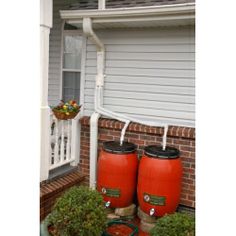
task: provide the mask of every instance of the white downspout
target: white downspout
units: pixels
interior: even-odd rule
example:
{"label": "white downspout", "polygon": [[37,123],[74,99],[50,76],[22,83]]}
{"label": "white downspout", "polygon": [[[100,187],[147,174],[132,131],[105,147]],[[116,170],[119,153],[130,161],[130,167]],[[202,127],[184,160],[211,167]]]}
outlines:
{"label": "white downspout", "polygon": [[90,121],[90,187],[94,189],[96,188],[96,168],[97,158],[98,124],[98,118],[102,115],[116,119],[120,121],[125,122],[124,128],[122,129],[120,141],[122,143],[124,139],[125,132],[130,122],[131,121],[142,124],[150,126],[159,126],[164,127],[164,132],[162,146],[164,151],[166,147],[166,138],[168,129],[168,125],[166,124],[156,122],[148,121],[141,120],[111,111],[106,109],[102,106],[103,102],[103,98],[104,74],[105,50],[104,45],[98,37],[94,32],[92,28],[92,22],[91,18],[83,18],[83,32],[95,43],[97,50],[97,72],[95,89],[94,102],[95,111],[92,115]]}
{"label": "white downspout", "polygon": [[98,0],[98,9],[100,10],[104,10],[106,7],[106,0]]}
{"label": "white downspout", "polygon": [[97,165],[97,158],[98,140],[98,121],[101,115],[100,113],[94,112],[91,117],[90,120],[90,175],[89,182],[90,188],[95,189],[96,189],[96,185]]}
{"label": "white downspout", "polygon": [[[101,115],[100,113],[96,111],[96,108],[95,111],[92,115],[90,119],[90,179],[90,188],[95,189],[96,187],[96,172],[97,160],[98,138],[98,121]],[[91,22],[91,18],[84,18],[83,21],[83,30],[86,36],[90,37],[91,39],[95,44],[97,48],[97,66],[96,87],[98,86],[99,87],[103,86],[104,62],[104,46],[103,44],[90,29]],[[97,101],[95,95],[94,100],[95,108],[96,106]]]}

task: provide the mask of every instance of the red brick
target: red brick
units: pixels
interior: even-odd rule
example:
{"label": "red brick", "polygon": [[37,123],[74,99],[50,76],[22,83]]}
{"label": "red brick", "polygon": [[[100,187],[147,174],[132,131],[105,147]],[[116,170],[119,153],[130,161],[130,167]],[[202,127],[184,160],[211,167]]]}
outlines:
{"label": "red brick", "polygon": [[194,190],[188,189],[183,189],[183,192],[188,195],[194,195]]}
{"label": "red brick", "polygon": [[88,159],[83,159],[82,162],[84,164],[88,164],[89,166],[89,162],[90,163]]}
{"label": "red brick", "polygon": [[89,147],[90,145],[90,143],[83,139],[81,141],[81,145]]}
{"label": "red brick", "polygon": [[182,132],[181,136],[184,137],[188,137],[188,128],[184,127],[182,130]]}
{"label": "red brick", "polygon": [[184,151],[195,152],[195,148],[193,147],[182,145],[180,147],[180,151]]}
{"label": "red brick", "polygon": [[104,141],[108,140],[112,140],[115,138],[113,136],[104,134],[100,134],[102,135],[99,135],[99,139],[102,140],[106,140]]}
{"label": "red brick", "polygon": [[191,168],[194,169],[195,169],[195,163],[191,163]]}
{"label": "red brick", "polygon": [[155,141],[156,139],[156,137],[155,136],[147,135],[140,135],[140,139],[143,140]]}
{"label": "red brick", "polygon": [[82,150],[81,149],[81,153],[80,151],[81,155],[88,156],[90,152],[88,151],[90,150],[84,150],[86,149]]}
{"label": "red brick", "polygon": [[195,175],[190,175],[190,178],[194,180],[195,180]]}
{"label": "red brick", "polygon": [[[162,137],[158,136],[156,136],[156,142],[158,143],[162,143]],[[167,142],[171,140],[167,138]],[[170,142],[171,144],[173,143],[171,142]]]}
{"label": "red brick", "polygon": [[195,186],[193,185],[189,185],[189,189],[195,191]]}
{"label": "red brick", "polygon": [[187,189],[191,188],[189,187],[191,186],[187,183],[182,182],[182,183],[181,187],[182,185],[182,190]]}
{"label": "red brick", "polygon": [[128,127],[127,130],[128,131],[134,131],[134,129],[135,123],[131,122]]}
{"label": "red brick", "polygon": [[195,196],[191,195],[188,195],[188,200],[195,201]]}
{"label": "red brick", "polygon": [[[157,145],[158,144],[155,140],[154,142],[152,141],[145,141],[145,145],[147,146],[152,145]],[[160,145],[160,144],[159,143],[159,145]]]}
{"label": "red brick", "polygon": [[[186,151],[181,151],[180,154],[181,157],[190,157],[191,155],[191,153]],[[177,149],[179,149],[178,147]]]}
{"label": "red brick", "polygon": [[193,184],[195,182],[191,179],[182,177],[184,178],[182,178],[183,183]]}
{"label": "red brick", "polygon": [[181,199],[180,202],[180,204],[188,206],[192,206],[192,201],[190,200]]}
{"label": "red brick", "polygon": [[121,136],[121,132],[120,131],[116,131],[112,130],[107,133],[112,136],[119,137]]}
{"label": "red brick", "polygon": [[190,146],[195,147],[195,142],[196,141],[192,140],[191,139]]}
{"label": "red brick", "polygon": [[183,172],[190,173],[190,174],[194,174],[195,172],[195,170],[190,168],[185,168],[184,166],[183,171]]}
{"label": "red brick", "polygon": [[190,174],[188,173],[183,173],[183,177],[185,178],[189,178],[190,176]]}
{"label": "red brick", "polygon": [[183,127],[178,127],[177,134],[177,136],[182,137],[183,137],[182,134],[185,128]]}
{"label": "red brick", "polygon": [[191,164],[190,166],[190,163],[186,162],[182,162],[182,166],[188,168],[190,168]]}
{"label": "red brick", "polygon": [[173,136],[174,128],[173,126],[169,126],[167,134],[167,136]]}
{"label": "red brick", "polygon": [[195,152],[191,152],[190,155],[191,158],[195,158]]}
{"label": "red brick", "polygon": [[154,127],[149,127],[148,133],[155,134],[157,133],[157,129]]}
{"label": "red brick", "polygon": [[194,159],[186,157],[183,156],[182,158],[181,156],[182,162],[193,163],[194,163]]}
{"label": "red brick", "polygon": [[174,144],[186,145],[190,145],[191,141],[186,139],[180,139],[174,138],[172,139]]}
{"label": "red brick", "polygon": [[142,140],[132,139],[134,138],[130,138],[128,139],[130,143],[131,142],[137,145],[144,145],[144,141]]}
{"label": "red brick", "polygon": [[140,139],[140,135],[136,133],[135,133],[128,132],[124,135],[128,138],[138,139],[136,140]]}

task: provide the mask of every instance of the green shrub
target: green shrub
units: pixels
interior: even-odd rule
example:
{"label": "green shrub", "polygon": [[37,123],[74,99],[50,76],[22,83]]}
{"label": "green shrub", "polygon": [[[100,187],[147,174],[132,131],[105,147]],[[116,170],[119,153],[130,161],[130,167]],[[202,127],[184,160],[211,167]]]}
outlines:
{"label": "green shrub", "polygon": [[154,228],[151,230],[150,235],[153,236],[194,236],[195,234],[195,218],[185,213],[177,213],[176,211],[176,213],[163,216],[162,218],[158,219],[156,224]]}
{"label": "green shrub", "polygon": [[100,236],[106,226],[106,217],[103,199],[101,196],[96,190],[92,190],[87,187],[81,186],[79,187],[72,187],[67,191],[57,200],[49,217],[49,221],[60,233],[60,235],[67,236]]}

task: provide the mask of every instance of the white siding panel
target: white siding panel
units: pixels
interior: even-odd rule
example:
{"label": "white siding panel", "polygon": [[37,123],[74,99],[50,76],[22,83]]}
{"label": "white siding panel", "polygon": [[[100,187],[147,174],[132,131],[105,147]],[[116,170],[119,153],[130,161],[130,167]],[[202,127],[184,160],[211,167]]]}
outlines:
{"label": "white siding panel", "polygon": [[[104,106],[108,109],[142,119],[161,121],[179,125],[194,126],[195,114],[195,59],[194,28],[188,27],[182,27],[174,28],[158,28],[138,30],[105,30],[97,31],[99,36],[105,44],[106,50],[106,60],[104,94]],[[88,40],[87,47],[85,94],[85,102],[84,107],[85,115],[91,115],[94,108],[94,93],[96,70],[96,49],[92,42]]]}
{"label": "white siding panel", "polygon": [[[147,53],[125,52],[127,53],[117,52],[107,52],[106,55],[106,59],[109,60],[120,60],[124,59],[131,60],[138,60],[136,59],[143,60],[155,60],[153,61],[160,60],[171,60],[169,61],[189,60],[193,61],[195,57],[195,54],[193,53],[179,53],[169,52],[165,53],[161,52]],[[96,53],[94,52],[88,52],[87,54],[87,58],[90,59],[96,59]]]}
{"label": "white siding panel", "polygon": [[[164,77],[157,77],[129,76],[123,76],[111,75],[113,76],[109,76],[109,82],[112,83],[119,83],[126,84],[127,82],[130,84],[139,84],[158,85],[163,85],[190,87],[194,87],[195,85],[195,79],[193,78],[186,78]],[[89,75],[88,73],[87,77],[87,81],[94,82],[95,84],[95,75]],[[107,81],[107,80],[108,79],[104,80]]]}
{"label": "white siding panel", "polygon": [[[174,86],[150,85],[144,83],[142,84],[129,84],[128,80],[127,83],[113,83],[105,82],[105,87],[104,85],[105,92],[106,90],[113,91],[119,91],[122,93],[121,94],[125,91],[135,92],[150,93],[168,94],[185,95],[194,95],[195,89],[191,87]],[[95,84],[94,82],[86,81],[86,85],[85,83],[86,88],[94,88]]]}
{"label": "white siding panel", "polygon": [[[109,67],[105,69],[105,74],[108,75],[114,75],[133,76],[147,76],[154,77],[158,76],[169,77],[182,77],[180,78],[189,77],[194,78],[194,76],[195,72],[192,70],[187,70],[163,69],[154,69],[144,68],[146,69],[140,68],[109,68]],[[89,74],[94,74],[94,76],[96,72],[96,68],[94,67],[87,67],[86,69],[86,73]]]}
{"label": "white siding panel", "polygon": [[[179,53],[187,52],[187,53],[191,52],[195,52],[195,45],[193,44],[181,44],[177,45],[173,44],[159,44],[145,45],[145,47],[141,47],[144,45],[132,44],[124,44],[122,45],[106,45],[106,52],[132,52],[150,53],[161,52],[165,53],[170,52],[181,52]],[[88,52],[92,52],[94,51],[94,47],[91,45],[90,44],[87,48]]]}
{"label": "white siding panel", "polygon": [[[113,105],[120,106],[118,105],[124,106],[135,107],[144,108],[148,108],[157,109],[166,110],[170,109],[174,111],[185,111],[187,110],[193,112],[195,111],[195,107],[194,104],[182,103],[181,104],[176,102],[163,102],[152,100],[154,101],[150,102],[148,100],[144,100],[141,96],[140,99],[132,99],[120,98],[106,97],[105,95],[104,99],[104,103],[108,105]],[[91,103],[91,105],[94,101],[94,97],[92,96],[86,96],[86,101]]]}
{"label": "white siding panel", "polygon": [[[104,96],[111,97],[119,98],[134,99],[139,99],[141,98],[151,102],[153,101],[172,102],[177,102],[181,104],[184,103],[194,104],[195,100],[194,96],[181,95],[171,94],[149,93],[151,92],[144,93],[132,92],[128,91],[124,91],[123,90],[122,95],[120,91],[113,91],[105,90],[104,92]],[[88,96],[93,96],[94,92],[94,89],[87,89],[89,88],[85,89],[85,94],[90,95]],[[87,104],[87,100],[85,104],[86,106]]]}
{"label": "white siding panel", "polygon": [[62,20],[60,19],[59,10],[64,9],[66,9],[68,5],[68,2],[59,0],[54,0],[53,3],[53,27],[50,32],[49,57],[49,92],[48,90],[49,95],[48,99],[49,101],[49,105],[57,105],[60,99],[60,86],[61,60],[61,28]]}
{"label": "white siding panel", "polygon": [[[195,62],[190,60],[174,61],[176,60],[170,61],[161,60],[151,61],[144,61],[141,57],[140,59],[132,60],[106,60],[106,67],[117,68],[142,68],[171,69],[184,69],[191,70],[195,69]],[[87,65],[89,65],[89,67],[96,67],[96,63],[97,63],[95,59],[88,59],[87,61]]]}

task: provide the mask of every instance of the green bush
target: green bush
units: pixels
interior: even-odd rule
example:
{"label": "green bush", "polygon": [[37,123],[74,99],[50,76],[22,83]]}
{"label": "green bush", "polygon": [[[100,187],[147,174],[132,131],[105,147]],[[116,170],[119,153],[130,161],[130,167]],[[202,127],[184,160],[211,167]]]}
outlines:
{"label": "green bush", "polygon": [[194,217],[184,213],[177,213],[176,211],[176,213],[163,216],[162,218],[158,219],[156,224],[154,228],[151,230],[150,235],[153,236],[194,236],[195,234],[195,221]]}
{"label": "green bush", "polygon": [[106,217],[103,199],[101,196],[96,190],[92,190],[87,187],[81,186],[79,187],[72,187],[67,191],[57,200],[49,217],[49,221],[60,233],[60,235],[67,236],[100,236],[106,226]]}

